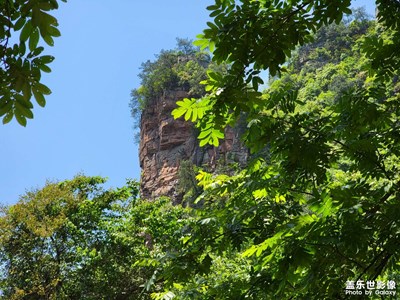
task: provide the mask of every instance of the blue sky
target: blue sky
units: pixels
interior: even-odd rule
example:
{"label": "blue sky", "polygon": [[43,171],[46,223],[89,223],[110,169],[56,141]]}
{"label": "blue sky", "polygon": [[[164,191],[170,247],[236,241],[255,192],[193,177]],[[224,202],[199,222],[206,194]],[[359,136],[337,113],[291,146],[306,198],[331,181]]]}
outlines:
{"label": "blue sky", "polygon": [[[89,0],[77,1],[69,0],[68,3],[61,3],[60,8],[55,14],[58,19],[62,36],[56,39],[54,48],[47,48],[46,54],[54,55],[57,59],[51,64],[52,72],[43,77],[43,82],[52,89],[52,95],[47,97],[46,108],[34,107],[35,118],[29,121],[26,128],[19,126],[15,121],[7,125],[0,125],[0,155],[2,159],[0,177],[0,204],[11,204],[16,202],[19,196],[29,189],[42,187],[47,180],[60,180],[69,179],[78,173],[94,176],[109,177],[108,186],[116,187],[122,186],[127,178],[139,179],[140,173],[137,146],[134,142],[133,122],[128,107],[130,90],[140,85],[138,75],[141,63],[154,57],[162,49],[170,49],[175,47],[177,37],[194,39],[204,28],[209,15],[205,8],[214,2],[210,0],[180,0],[158,1],[118,0],[114,1],[98,0]],[[354,6],[366,6],[369,13],[374,14],[373,0],[357,0]]]}

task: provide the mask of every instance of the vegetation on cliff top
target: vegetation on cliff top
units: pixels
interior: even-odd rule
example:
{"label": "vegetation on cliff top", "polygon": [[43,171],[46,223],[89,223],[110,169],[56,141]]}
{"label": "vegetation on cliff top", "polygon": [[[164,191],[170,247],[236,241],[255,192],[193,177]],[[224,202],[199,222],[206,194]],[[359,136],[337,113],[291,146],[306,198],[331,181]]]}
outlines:
{"label": "vegetation on cliff top", "polygon": [[155,61],[147,61],[142,63],[141,70],[138,76],[141,80],[141,87],[132,90],[130,104],[131,114],[136,124],[138,128],[141,113],[146,106],[162,96],[164,91],[179,89],[187,91],[189,96],[200,98],[205,94],[204,86],[199,83],[207,78],[206,72],[211,60],[210,54],[192,45],[192,41],[178,38],[176,48],[171,50],[163,50],[157,55]]}

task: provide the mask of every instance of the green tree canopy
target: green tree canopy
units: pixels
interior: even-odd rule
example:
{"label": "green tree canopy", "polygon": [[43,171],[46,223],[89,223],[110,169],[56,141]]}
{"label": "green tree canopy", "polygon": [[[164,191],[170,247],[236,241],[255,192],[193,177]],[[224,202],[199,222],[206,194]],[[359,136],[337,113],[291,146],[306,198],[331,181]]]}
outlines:
{"label": "green tree canopy", "polygon": [[[226,75],[210,71],[206,89],[209,93],[200,101],[189,103],[189,99],[182,101],[173,114],[178,117],[187,114],[200,130],[199,139],[204,143],[215,144],[215,140],[223,137],[224,127],[235,123],[244,111],[247,115],[247,131],[243,137],[254,157],[246,169],[233,176],[200,173],[197,178],[205,191],[199,198],[205,205],[199,212],[202,219],[193,230],[178,256],[179,261],[187,259],[191,275],[177,287],[171,278],[170,290],[178,295],[192,291],[197,282],[206,282],[203,294],[197,292],[197,299],[213,299],[207,290],[211,270],[200,269],[192,262],[209,256],[215,262],[221,257],[230,257],[235,250],[248,259],[244,266],[249,266],[248,277],[237,298],[264,299],[346,299],[344,292],[346,281],[398,281],[399,277],[399,165],[400,143],[398,138],[399,112],[400,28],[399,23],[400,3],[396,1],[376,1],[379,12],[375,23],[363,18],[341,22],[350,11],[350,1],[216,1],[209,9],[213,20],[195,44],[213,49],[213,61],[231,64]],[[274,79],[263,94],[258,89],[263,82],[259,73],[267,68]],[[219,293],[216,299],[230,299]],[[229,283],[225,290],[228,295],[231,287]]]}
{"label": "green tree canopy", "polygon": [[177,243],[186,224],[190,222],[191,215],[188,209],[173,205],[169,199],[163,198],[151,202],[138,199],[139,184],[129,179],[124,187],[105,190],[102,185],[107,181],[100,177],[90,177],[79,175],[72,179],[59,182],[48,182],[43,188],[25,193],[17,204],[2,208],[0,216],[0,296],[5,299],[149,299],[151,291],[163,291],[163,282],[157,280],[156,274],[160,271],[160,262],[156,259],[171,251],[176,251]]}

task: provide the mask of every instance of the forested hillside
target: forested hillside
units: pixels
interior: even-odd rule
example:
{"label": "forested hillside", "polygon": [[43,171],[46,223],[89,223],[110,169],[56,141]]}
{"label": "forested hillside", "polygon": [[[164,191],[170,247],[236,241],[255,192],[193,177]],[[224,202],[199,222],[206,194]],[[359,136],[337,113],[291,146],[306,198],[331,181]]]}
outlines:
{"label": "forested hillside", "polygon": [[[140,199],[138,183],[129,180],[124,188],[104,190],[105,179],[80,175],[73,179],[57,183],[49,182],[44,188],[26,193],[16,205],[3,208],[0,220],[0,289],[5,299],[314,299],[348,299],[354,294],[369,299],[398,299],[396,284],[400,282],[400,216],[399,194],[400,54],[400,4],[397,0],[377,1],[379,12],[377,20],[372,20],[360,9],[348,17],[350,1],[241,1],[218,1],[209,8],[213,21],[194,44],[213,52],[210,56],[187,55],[194,62],[180,66],[175,52],[162,51],[159,61],[173,61],[171,65],[147,62],[143,66],[144,85],[134,91],[132,108],[135,115],[146,106],[152,94],[175,85],[192,93],[191,97],[178,101],[172,116],[194,122],[201,145],[218,145],[226,127],[245,122],[245,130],[241,138],[252,153],[247,166],[233,172],[209,172],[196,168],[200,194],[190,206],[175,205],[166,197],[151,202]],[[200,62],[204,59],[223,66],[206,70]],[[259,91],[267,80],[261,76],[264,68],[270,71],[268,88]]]}
{"label": "forested hillside", "polygon": [[[248,131],[244,137],[254,156],[249,167],[235,176],[213,175],[200,172],[198,179],[205,190],[201,198],[205,203],[202,212],[203,222],[187,242],[189,252],[181,255],[186,258],[195,255],[200,259],[206,254],[214,259],[225,256],[231,261],[236,253],[246,260],[239,272],[233,272],[237,281],[243,275],[239,283],[230,278],[222,285],[233,288],[224,290],[227,299],[234,299],[238,294],[256,299],[344,299],[346,283],[371,281],[390,282],[398,280],[397,180],[398,168],[397,151],[399,84],[397,75],[391,77],[396,70],[390,71],[387,81],[382,81],[374,69],[370,48],[381,39],[380,43],[391,44],[393,35],[358,11],[355,19],[322,27],[314,36],[312,41],[295,50],[287,64],[280,69],[280,75],[272,78],[269,88],[261,96],[254,94],[241,103],[235,103],[233,107],[239,107],[248,114]],[[212,118],[199,120],[198,125],[201,129],[200,138],[207,139],[206,132],[211,132],[216,122]],[[216,286],[211,278],[221,278],[218,269],[211,268],[207,276],[198,276],[209,286]],[[226,86],[222,93],[238,93],[237,87]],[[221,110],[219,105],[211,110],[217,113]],[[175,110],[183,113],[183,106]],[[257,87],[257,79],[252,85]]]}

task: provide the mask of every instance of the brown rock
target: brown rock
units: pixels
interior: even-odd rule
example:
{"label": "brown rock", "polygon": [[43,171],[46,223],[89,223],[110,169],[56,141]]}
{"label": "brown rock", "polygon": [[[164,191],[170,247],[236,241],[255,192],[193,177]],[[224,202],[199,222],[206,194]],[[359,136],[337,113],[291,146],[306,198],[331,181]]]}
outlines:
{"label": "brown rock", "polygon": [[177,202],[181,197],[177,194],[178,176],[180,162],[184,160],[190,160],[194,165],[201,166],[206,166],[210,172],[215,169],[219,160],[224,162],[235,161],[243,164],[247,161],[248,155],[248,151],[240,142],[239,135],[239,131],[230,128],[225,131],[225,139],[217,149],[209,146],[200,148],[197,141],[196,134],[193,124],[180,119],[174,120],[171,114],[172,110],[176,107],[176,101],[180,100],[187,97],[187,92],[178,90],[176,91],[166,91],[163,96],[149,104],[142,113],[139,152],[140,165],[142,170],[141,179],[141,197],[151,200],[161,196],[168,196]]}

